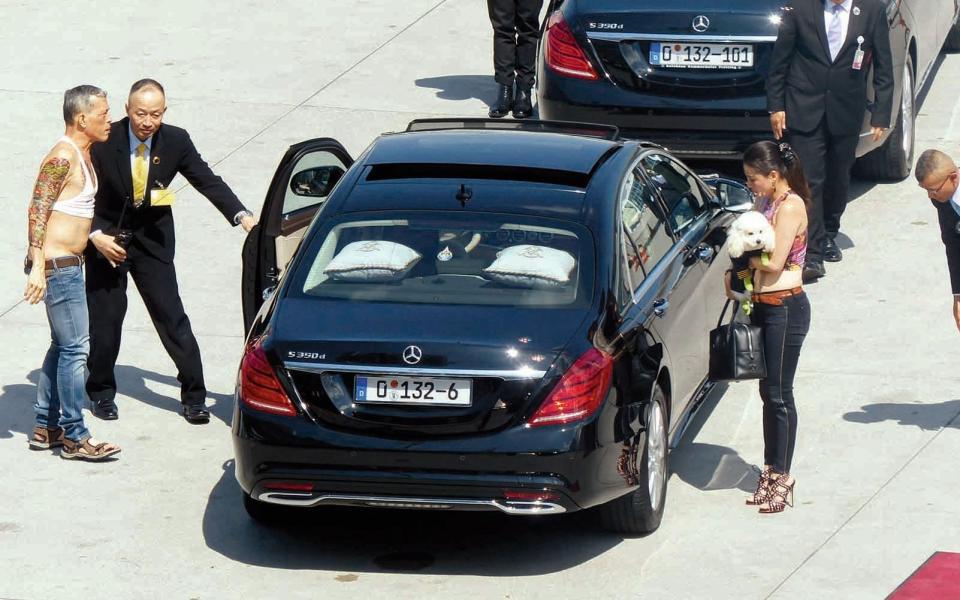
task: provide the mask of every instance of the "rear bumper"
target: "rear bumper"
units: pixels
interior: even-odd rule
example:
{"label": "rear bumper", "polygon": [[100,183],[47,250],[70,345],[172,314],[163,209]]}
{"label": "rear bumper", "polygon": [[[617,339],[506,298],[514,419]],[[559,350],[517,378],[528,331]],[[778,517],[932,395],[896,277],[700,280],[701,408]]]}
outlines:
{"label": "rear bumper", "polygon": [[623,136],[651,141],[662,145],[680,156],[706,156],[737,158],[752,142],[772,138],[765,96],[750,96],[709,100],[696,100],[662,96],[624,89],[607,81],[582,81],[549,75],[541,80],[538,95],[539,117],[545,119],[607,124],[619,127]]}
{"label": "rear bumper", "polygon": [[236,461],[236,477],[242,489],[254,499],[270,503],[305,507],[335,505],[443,510],[498,511],[509,514],[530,515],[570,512],[606,502],[631,491],[633,482],[618,473],[621,444],[605,448],[582,440],[595,439],[596,420],[573,427],[513,428],[492,435],[416,441],[390,439],[332,431],[318,426],[301,417],[293,418],[263,415],[240,408],[235,412],[233,438]]}

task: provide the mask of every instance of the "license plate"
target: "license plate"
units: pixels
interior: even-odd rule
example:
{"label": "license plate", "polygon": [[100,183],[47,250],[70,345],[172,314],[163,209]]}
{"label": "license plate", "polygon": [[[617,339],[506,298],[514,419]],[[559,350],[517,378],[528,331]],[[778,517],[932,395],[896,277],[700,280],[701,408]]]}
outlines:
{"label": "license plate", "polygon": [[754,55],[753,46],[749,44],[725,44],[653,42],[650,48],[650,65],[671,68],[735,68],[752,67],[754,63]]}
{"label": "license plate", "polygon": [[472,381],[468,379],[448,379],[413,377],[361,375],[355,378],[355,401],[359,403],[372,403],[426,405],[470,406],[472,401]]}

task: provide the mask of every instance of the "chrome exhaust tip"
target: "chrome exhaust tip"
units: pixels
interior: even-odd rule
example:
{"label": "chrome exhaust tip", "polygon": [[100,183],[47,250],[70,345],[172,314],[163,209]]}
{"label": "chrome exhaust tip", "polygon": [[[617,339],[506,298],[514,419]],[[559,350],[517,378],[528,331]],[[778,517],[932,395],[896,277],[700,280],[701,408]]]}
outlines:
{"label": "chrome exhaust tip", "polygon": [[314,507],[320,505],[363,506],[365,507],[434,510],[497,510],[510,515],[535,515],[558,514],[567,511],[562,505],[553,502],[541,501],[528,501],[493,499],[429,498],[394,496],[378,496],[327,494],[315,492],[284,490],[260,492],[255,499],[259,501],[274,504],[301,507]]}

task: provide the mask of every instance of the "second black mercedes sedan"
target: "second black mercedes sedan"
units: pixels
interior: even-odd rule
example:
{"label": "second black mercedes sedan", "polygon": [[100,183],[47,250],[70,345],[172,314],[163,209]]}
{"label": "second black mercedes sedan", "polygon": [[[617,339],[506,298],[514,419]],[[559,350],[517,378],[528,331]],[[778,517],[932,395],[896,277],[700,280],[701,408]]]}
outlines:
{"label": "second black mercedes sedan", "polygon": [[708,335],[724,305],[722,275],[729,261],[719,256],[734,205],[749,206],[749,190],[733,181],[708,185],[664,149],[648,143],[620,140],[615,128],[538,122],[472,120],[454,121],[413,121],[406,132],[380,136],[355,163],[334,139],[311,140],[290,148],[273,179],[259,224],[249,235],[244,252],[244,309],[249,332],[239,372],[232,428],[238,478],[248,513],[262,521],[290,507],[354,506],[446,510],[491,510],[513,515],[553,514],[596,507],[607,527],[636,534],[657,529],[664,508],[669,444],[678,438],[708,386]]}
{"label": "second black mercedes sedan", "polygon": [[[624,134],[659,142],[681,157],[737,158],[750,143],[771,137],[765,90],[765,79],[785,0],[551,0],[538,54],[538,97],[540,118],[604,123],[618,126]],[[873,179],[902,179],[909,174],[913,160],[915,100],[943,47],[960,50],[960,31],[957,24],[958,4],[955,0],[880,0],[886,3],[895,76],[895,120],[884,139],[875,143],[870,136],[869,114],[865,114],[860,144],[857,150],[859,174]]]}

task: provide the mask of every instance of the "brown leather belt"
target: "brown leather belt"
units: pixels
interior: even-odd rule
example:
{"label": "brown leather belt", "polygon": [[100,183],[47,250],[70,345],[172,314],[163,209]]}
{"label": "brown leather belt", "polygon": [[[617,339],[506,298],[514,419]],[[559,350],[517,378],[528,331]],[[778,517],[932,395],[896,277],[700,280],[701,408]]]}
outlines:
{"label": "brown leather belt", "polygon": [[[74,266],[82,266],[83,262],[83,256],[71,255],[63,256],[45,259],[44,264],[45,271],[49,272],[54,270],[57,268],[64,268]],[[25,263],[25,270],[28,271],[32,266],[32,260],[28,257]]]}
{"label": "brown leather belt", "polygon": [[771,305],[779,306],[783,304],[784,299],[801,294],[803,291],[802,286],[789,289],[765,292],[753,294],[752,299],[755,302]]}

